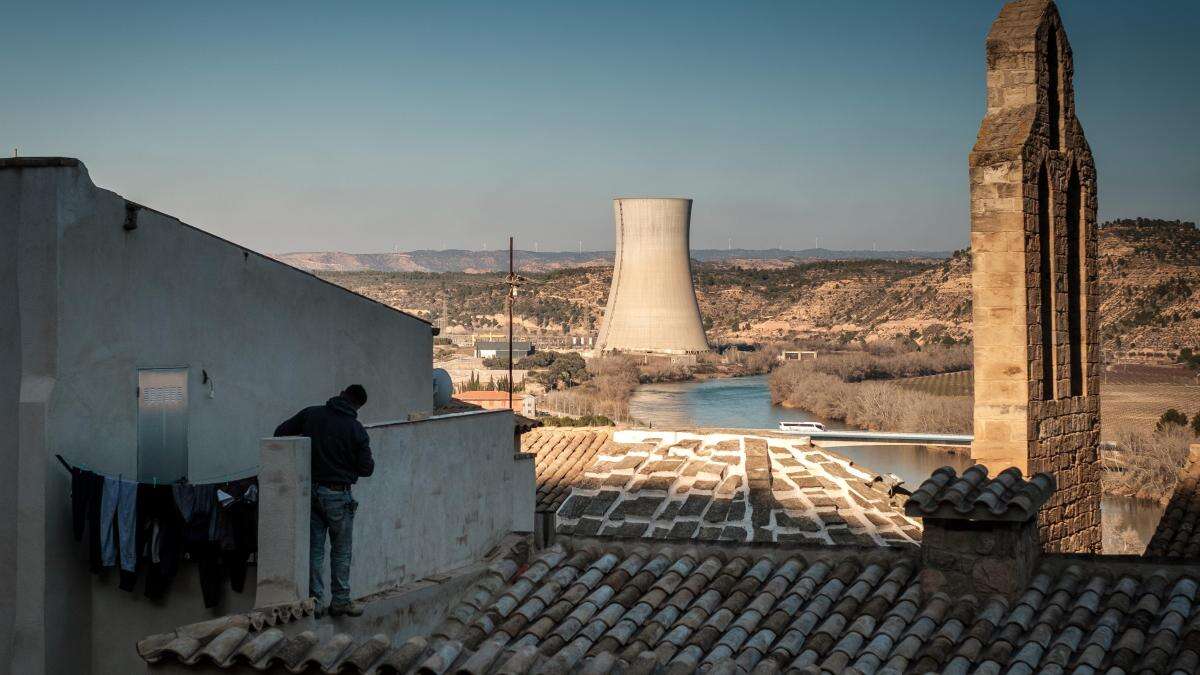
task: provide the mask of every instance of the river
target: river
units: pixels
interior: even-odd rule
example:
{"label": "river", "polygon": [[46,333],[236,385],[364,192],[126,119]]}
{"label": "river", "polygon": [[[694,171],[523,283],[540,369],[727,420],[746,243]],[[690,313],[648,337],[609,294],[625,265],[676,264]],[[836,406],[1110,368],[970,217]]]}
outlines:
{"label": "river", "polygon": [[[708,427],[713,428],[777,429],[779,421],[820,421],[831,429],[847,428],[844,424],[820,419],[804,411],[772,405],[766,375],[675,383],[640,385],[629,403],[630,417],[653,427],[672,428]],[[914,489],[938,467],[949,465],[960,471],[972,463],[965,450],[951,453],[916,445],[886,445],[826,444],[821,444],[872,470],[894,474],[904,480],[909,489]],[[1158,503],[1105,496],[1101,506],[1106,532],[1115,526],[1132,528],[1143,549],[1157,524],[1163,508]]]}

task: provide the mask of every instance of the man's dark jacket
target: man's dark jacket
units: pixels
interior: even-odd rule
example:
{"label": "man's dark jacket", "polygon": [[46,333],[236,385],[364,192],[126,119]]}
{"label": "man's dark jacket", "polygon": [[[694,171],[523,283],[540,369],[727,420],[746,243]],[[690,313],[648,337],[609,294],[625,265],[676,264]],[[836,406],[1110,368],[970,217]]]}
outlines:
{"label": "man's dark jacket", "polygon": [[351,402],[340,396],[329,399],[325,405],[307,407],[275,428],[275,436],[304,436],[311,439],[311,469],[313,482],[346,483],[355,483],[358,477],[372,476],[374,464],[367,433],[357,418],[357,413]]}

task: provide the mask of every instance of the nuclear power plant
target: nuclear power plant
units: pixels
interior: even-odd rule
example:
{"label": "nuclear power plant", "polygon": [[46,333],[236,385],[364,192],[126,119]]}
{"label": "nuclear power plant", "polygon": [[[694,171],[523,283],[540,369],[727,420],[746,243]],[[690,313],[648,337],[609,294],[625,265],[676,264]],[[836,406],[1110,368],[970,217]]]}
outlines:
{"label": "nuclear power plant", "polygon": [[709,349],[693,285],[690,261],[689,235],[692,200],[684,198],[615,198],[613,203],[616,232],[616,252],[612,283],[597,347],[601,351],[659,352],[673,354],[703,352]]}

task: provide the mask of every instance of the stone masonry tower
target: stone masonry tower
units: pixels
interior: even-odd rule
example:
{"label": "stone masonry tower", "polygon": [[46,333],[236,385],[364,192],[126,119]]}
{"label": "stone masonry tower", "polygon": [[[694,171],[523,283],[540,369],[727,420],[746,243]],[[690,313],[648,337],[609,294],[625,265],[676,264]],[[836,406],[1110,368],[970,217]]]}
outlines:
{"label": "stone masonry tower", "polygon": [[1039,514],[1039,534],[1047,551],[1100,552],[1100,476],[1098,462],[1100,349],[1097,318],[1096,174],[1093,158],[1074,108],[1072,55],[1057,8],[1051,0],[1018,0],[1003,7],[986,40],[987,110],[969,161],[972,227],[975,396],[973,458],[995,473],[1011,465],[1027,476],[1041,471],[1053,476],[1059,488]]}

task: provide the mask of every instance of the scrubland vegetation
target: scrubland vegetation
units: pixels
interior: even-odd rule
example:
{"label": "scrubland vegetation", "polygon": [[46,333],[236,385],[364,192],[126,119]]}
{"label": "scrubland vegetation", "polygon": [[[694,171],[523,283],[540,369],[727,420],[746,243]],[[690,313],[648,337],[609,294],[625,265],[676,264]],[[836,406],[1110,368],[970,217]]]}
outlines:
{"label": "scrubland vegetation", "polygon": [[545,397],[546,407],[557,412],[575,416],[600,416],[619,421],[628,421],[628,403],[639,382],[639,369],[636,360],[631,357],[622,355],[613,355],[594,359],[586,364],[587,379],[579,386],[549,391]]}
{"label": "scrubland vegetation", "polygon": [[921,431],[935,433],[970,433],[972,426],[971,398],[967,396],[943,396],[904,387],[888,380],[963,370],[971,366],[971,350],[961,346],[929,347],[916,352],[894,345],[873,345],[872,351],[824,355],[814,361],[792,362],[776,370],[769,379],[773,403],[806,410],[821,418],[841,421],[864,429],[882,431]]}
{"label": "scrubland vegetation", "polygon": [[1184,466],[1188,453],[1188,445],[1197,441],[1190,429],[1177,425],[1169,425],[1161,429],[1151,432],[1140,430],[1121,430],[1115,434],[1116,452],[1103,453],[1103,463],[1106,470],[1105,484],[1106,492],[1117,495],[1166,502],[1175,489],[1179,470]]}
{"label": "scrubland vegetation", "polygon": [[971,433],[971,398],[941,396],[905,389],[888,382],[846,382],[835,376],[815,371],[799,364],[790,364],[774,372],[770,380],[772,401],[790,407],[800,408],[824,419],[838,420],[867,430],[884,431],[919,431],[935,433]]}

